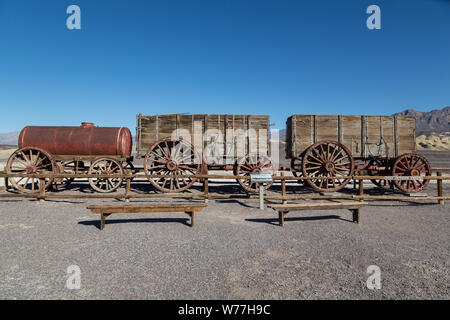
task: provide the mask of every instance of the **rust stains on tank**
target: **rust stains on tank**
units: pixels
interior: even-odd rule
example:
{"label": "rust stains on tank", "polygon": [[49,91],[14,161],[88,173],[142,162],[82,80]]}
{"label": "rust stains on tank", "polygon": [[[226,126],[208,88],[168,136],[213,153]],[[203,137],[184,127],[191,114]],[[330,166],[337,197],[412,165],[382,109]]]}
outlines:
{"label": "rust stains on tank", "polygon": [[83,122],[80,127],[68,126],[27,126],[21,130],[18,141],[19,148],[30,146],[39,147],[46,150],[53,155],[99,155],[130,156],[132,147],[132,138],[130,130],[125,127],[96,127],[92,122]]}

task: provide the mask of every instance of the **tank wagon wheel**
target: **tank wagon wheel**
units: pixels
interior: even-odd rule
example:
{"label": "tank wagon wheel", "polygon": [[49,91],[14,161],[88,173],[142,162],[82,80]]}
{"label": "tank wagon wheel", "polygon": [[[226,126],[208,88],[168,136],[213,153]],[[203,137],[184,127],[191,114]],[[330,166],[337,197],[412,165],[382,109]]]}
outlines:
{"label": "tank wagon wheel", "polygon": [[[373,159],[368,161],[366,168],[369,172],[372,170],[374,170],[378,172],[373,174],[370,173],[369,175],[382,175],[389,174],[389,160]],[[382,179],[371,179],[370,181],[376,186],[383,189],[387,190],[392,188],[393,186],[393,182],[388,180]],[[384,167],[384,170],[380,170],[380,167]],[[370,168],[372,167],[373,169]]]}
{"label": "tank wagon wheel", "polygon": [[418,192],[424,189],[429,182],[429,180],[419,178],[422,176],[431,176],[431,167],[428,162],[425,158],[417,154],[410,153],[408,154],[403,154],[397,158],[393,165],[392,172],[392,176],[405,176],[414,177],[414,180],[394,180],[395,186],[402,191],[409,193]]}
{"label": "tank wagon wheel", "polygon": [[[299,156],[291,159],[291,171],[295,177],[303,177],[302,166],[302,162],[303,154],[302,154]],[[296,181],[298,184],[303,185],[305,184],[305,180],[296,180]]]}
{"label": "tank wagon wheel", "polygon": [[[65,161],[63,162],[57,162],[56,168],[59,174],[60,173],[67,173],[74,174],[84,170],[85,169],[84,164],[82,161]],[[58,191],[63,190],[69,186],[74,180],[74,178],[55,178],[53,181],[53,188]]]}
{"label": "tank wagon wheel", "polygon": [[[248,154],[241,158],[237,163],[235,171],[235,175],[240,176],[250,177],[250,173],[269,172],[273,172],[273,168],[271,160],[268,156],[264,155],[252,154]],[[250,179],[236,179],[243,189],[249,192],[259,192],[259,183],[252,183]],[[264,187],[264,191],[271,187],[273,183],[268,183]]]}
{"label": "tank wagon wheel", "polygon": [[[306,180],[307,184],[317,191],[328,192],[341,190],[352,179],[348,178],[341,178],[339,177],[352,176],[354,172],[354,161],[350,151],[343,145],[337,142],[331,141],[322,141],[314,144],[307,149],[303,157],[302,166],[303,175],[306,177],[313,177],[317,179]],[[327,177],[338,177],[333,179]]]}
{"label": "tank wagon wheel", "polygon": [[[56,164],[52,156],[46,150],[36,147],[25,147],[15,151],[9,158],[5,168],[6,173],[22,173],[32,174],[57,173]],[[25,177],[11,177],[9,180],[12,186],[21,192],[30,193],[40,191],[39,178]],[[52,179],[45,179],[45,188],[51,187]]]}
{"label": "tank wagon wheel", "polygon": [[[147,152],[144,159],[144,170],[147,175],[192,175],[201,174],[202,170],[202,162],[200,156],[192,145],[181,140],[162,139],[154,144]],[[172,193],[184,191],[192,186],[196,182],[197,178],[184,178],[180,177],[166,178],[149,178],[150,183],[160,191]]]}
{"label": "tank wagon wheel", "polygon": [[[90,166],[88,173],[91,174],[122,174],[124,173],[121,163],[113,159],[107,158],[101,158],[94,161]],[[89,184],[95,191],[103,193],[112,192],[118,189],[121,185],[124,180],[120,177],[116,178],[89,178]]]}

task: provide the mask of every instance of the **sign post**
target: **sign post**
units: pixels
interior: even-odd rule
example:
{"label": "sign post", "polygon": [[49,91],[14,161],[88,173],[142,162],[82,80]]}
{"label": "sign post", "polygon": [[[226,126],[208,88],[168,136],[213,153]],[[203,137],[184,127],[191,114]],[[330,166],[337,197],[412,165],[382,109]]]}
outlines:
{"label": "sign post", "polygon": [[258,183],[259,185],[259,191],[260,209],[264,211],[264,183],[268,183],[273,181],[271,172],[258,172],[256,173],[250,173],[251,184],[252,183]]}

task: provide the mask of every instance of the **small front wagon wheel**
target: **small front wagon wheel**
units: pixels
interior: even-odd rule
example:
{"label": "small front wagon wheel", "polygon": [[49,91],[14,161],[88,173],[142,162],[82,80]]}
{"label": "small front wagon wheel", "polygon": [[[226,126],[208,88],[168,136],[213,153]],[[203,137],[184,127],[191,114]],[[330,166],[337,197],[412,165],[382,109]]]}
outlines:
{"label": "small front wagon wheel", "polygon": [[[291,170],[292,174],[296,177],[303,177],[302,164],[302,155],[299,156],[291,159]],[[297,183],[301,185],[303,185],[305,184],[305,180],[296,180]]]}
{"label": "small front wagon wheel", "polygon": [[[269,172],[273,174],[273,166],[271,160],[268,156],[256,154],[248,154],[237,162],[235,171],[235,175],[244,177],[249,178],[251,173]],[[242,188],[248,192],[259,192],[259,183],[252,183],[250,179],[236,179]],[[264,185],[264,190],[268,189],[272,186],[273,182],[271,182]]]}
{"label": "small front wagon wheel", "polygon": [[[88,172],[90,174],[122,174],[124,173],[121,163],[113,159],[107,158],[101,158],[94,161],[91,165]],[[118,189],[121,185],[123,181],[123,177],[117,177],[105,178],[99,177],[101,178],[89,178],[89,184],[95,191],[103,193],[112,192]]]}
{"label": "small front wagon wheel", "polygon": [[429,179],[423,179],[422,176],[431,176],[431,167],[428,162],[425,158],[417,154],[411,153],[399,156],[393,164],[392,172],[392,176],[405,177],[405,180],[394,180],[395,186],[403,192],[410,193],[418,192],[422,190],[426,187],[429,182]]}

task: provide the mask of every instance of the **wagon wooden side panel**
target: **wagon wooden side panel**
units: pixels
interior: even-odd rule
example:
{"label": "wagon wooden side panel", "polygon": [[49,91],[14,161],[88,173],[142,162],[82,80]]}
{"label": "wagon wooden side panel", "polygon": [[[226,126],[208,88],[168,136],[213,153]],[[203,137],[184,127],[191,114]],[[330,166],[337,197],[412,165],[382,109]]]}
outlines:
{"label": "wagon wooden side panel", "polygon": [[415,118],[410,116],[372,116],[350,115],[293,115],[287,119],[286,128],[287,128],[286,149],[286,154],[288,158],[292,158],[299,157],[308,147],[317,142],[328,140],[335,141],[344,145],[349,149],[354,157],[363,158],[376,157],[393,158],[405,153],[415,152]]}
{"label": "wagon wooden side panel", "polygon": [[415,117],[396,117],[396,124],[397,122],[396,129],[397,127],[396,134],[396,140],[397,156],[406,153],[415,152],[416,150],[415,145],[416,147],[415,132]]}
{"label": "wagon wooden side panel", "polygon": [[352,154],[353,155],[359,155],[362,150],[362,142],[361,138],[362,126],[361,116],[343,116],[341,120],[341,140],[338,141],[348,147]]}
{"label": "wagon wooden side panel", "polygon": [[137,153],[138,157],[144,157],[149,148],[162,139],[167,138],[178,139],[182,137],[194,146],[195,150],[202,153],[206,157],[212,159],[217,156],[227,164],[233,164],[238,158],[250,153],[269,155],[270,149],[269,130],[269,117],[265,115],[218,115],[196,114],[191,115],[181,114],[146,116],[139,114],[137,117],[136,140]]}

